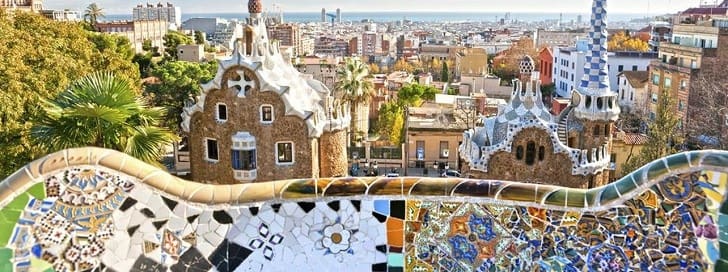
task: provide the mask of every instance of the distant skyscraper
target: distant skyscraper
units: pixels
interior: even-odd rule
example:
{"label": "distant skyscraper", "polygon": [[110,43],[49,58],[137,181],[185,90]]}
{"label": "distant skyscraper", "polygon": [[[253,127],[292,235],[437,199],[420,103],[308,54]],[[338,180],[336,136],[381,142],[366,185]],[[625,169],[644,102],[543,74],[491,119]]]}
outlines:
{"label": "distant skyscraper", "polygon": [[26,11],[39,12],[43,9],[43,0],[0,0],[0,7],[9,8]]}
{"label": "distant skyscraper", "polygon": [[577,24],[580,25],[582,24],[583,19],[582,15],[578,15],[577,18]]}
{"label": "distant skyscraper", "polygon": [[321,22],[325,22],[327,21],[326,18],[326,9],[324,8],[322,8],[321,13]]}
{"label": "distant skyscraper", "polygon": [[342,21],[341,13],[341,9],[339,8],[337,8],[336,13],[337,19],[336,19],[338,23],[341,23]]}

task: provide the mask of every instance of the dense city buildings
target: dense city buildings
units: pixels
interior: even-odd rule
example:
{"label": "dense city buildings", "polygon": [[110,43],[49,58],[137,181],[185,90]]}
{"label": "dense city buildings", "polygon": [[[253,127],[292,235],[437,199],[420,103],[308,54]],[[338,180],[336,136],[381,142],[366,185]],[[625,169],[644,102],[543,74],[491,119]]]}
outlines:
{"label": "dense city buildings", "polygon": [[23,11],[40,12],[43,8],[43,0],[2,0],[0,3],[0,7]]}
{"label": "dense city buildings", "polygon": [[182,14],[181,12],[181,8],[172,4],[168,2],[169,3],[164,4],[160,3],[156,4],[151,4],[147,3],[146,5],[140,4],[133,8],[132,17],[134,21],[154,21],[158,20],[165,21],[169,23],[171,28],[176,29],[181,26],[181,18]]}
{"label": "dense city buildings", "polygon": [[125,37],[131,42],[132,47],[135,51],[137,53],[143,52],[143,45],[145,41],[151,42],[151,47],[157,47],[161,50],[165,49],[163,38],[168,33],[169,25],[168,21],[154,20],[147,20],[145,21],[120,21],[100,22],[95,24],[95,30],[104,33],[109,33]]}
{"label": "dense city buildings", "polygon": [[[687,120],[690,109],[690,100],[696,101],[701,100],[692,93],[699,85],[699,78],[703,78],[706,73],[712,74],[723,69],[727,63],[720,53],[728,51],[728,29],[717,26],[719,21],[708,20],[689,24],[678,24],[673,27],[672,41],[660,44],[659,59],[652,61],[650,68],[650,83],[647,88],[649,95],[649,119],[654,120],[657,108],[657,103],[663,94],[668,94],[673,98],[675,115],[679,118],[678,126],[682,129]],[[700,107],[696,110],[705,110]],[[711,77],[717,80],[719,77]]]}
{"label": "dense city buildings", "polygon": [[73,22],[80,21],[81,19],[81,15],[78,11],[66,10],[68,9],[64,10],[41,10],[40,13],[41,14],[47,18],[57,21],[64,21]]}

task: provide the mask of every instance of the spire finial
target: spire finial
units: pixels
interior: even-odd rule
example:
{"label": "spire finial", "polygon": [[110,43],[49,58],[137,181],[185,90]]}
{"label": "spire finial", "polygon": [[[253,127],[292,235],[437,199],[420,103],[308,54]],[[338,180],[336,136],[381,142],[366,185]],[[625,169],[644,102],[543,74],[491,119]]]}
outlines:
{"label": "spire finial", "polygon": [[252,14],[259,14],[263,12],[263,6],[261,0],[250,0],[248,1],[248,5],[249,13]]}

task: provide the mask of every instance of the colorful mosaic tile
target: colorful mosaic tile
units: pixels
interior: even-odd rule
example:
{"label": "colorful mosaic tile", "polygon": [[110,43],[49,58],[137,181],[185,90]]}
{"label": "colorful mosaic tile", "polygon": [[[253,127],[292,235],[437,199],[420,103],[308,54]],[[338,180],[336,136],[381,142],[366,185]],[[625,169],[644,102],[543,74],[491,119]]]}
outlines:
{"label": "colorful mosaic tile", "polygon": [[[0,271],[75,271],[112,269],[119,271],[288,271],[293,267],[297,271],[618,271],[721,271],[727,267],[728,211],[724,198],[728,183],[728,152],[705,151],[675,155],[648,167],[610,185],[586,191],[539,185],[518,185],[519,190],[533,193],[533,201],[504,192],[516,183],[449,179],[358,179],[365,191],[346,185],[345,178],[324,181],[326,190],[335,190],[337,196],[286,199],[284,190],[272,194],[275,198],[250,200],[242,199],[216,204],[220,196],[211,195],[207,199],[172,191],[178,186],[198,186],[192,183],[171,184],[180,181],[164,173],[138,175],[139,171],[114,171],[102,165],[73,165],[51,172],[23,186],[9,199],[0,199],[0,237],[5,241],[0,249]],[[395,194],[381,195],[373,188],[384,181],[414,188]],[[266,183],[218,187],[229,191],[262,190]],[[168,185],[149,183],[147,175],[163,176]],[[274,184],[319,183],[315,180],[278,182]],[[678,158],[693,163],[671,166]],[[16,181],[7,179],[0,186],[7,186]]]}

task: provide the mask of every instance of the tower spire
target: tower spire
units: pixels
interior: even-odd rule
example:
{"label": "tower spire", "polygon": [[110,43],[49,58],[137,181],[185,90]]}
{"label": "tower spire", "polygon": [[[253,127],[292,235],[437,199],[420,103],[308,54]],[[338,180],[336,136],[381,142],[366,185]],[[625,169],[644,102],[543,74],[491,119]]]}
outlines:
{"label": "tower spire", "polygon": [[616,93],[610,90],[608,67],[608,51],[607,44],[608,40],[607,23],[607,0],[593,0],[591,20],[591,30],[589,34],[589,42],[584,69],[584,75],[578,88],[573,92],[572,99],[572,103],[575,107],[575,111],[576,117],[596,121],[616,121],[619,116],[620,110],[616,100]]}
{"label": "tower spire", "polygon": [[588,92],[606,92],[610,91],[607,59],[608,49],[607,44],[608,40],[607,23],[606,0],[593,0],[591,24],[592,29],[589,35],[589,45],[586,57],[586,63],[584,69],[584,75],[582,79],[580,87]]}

